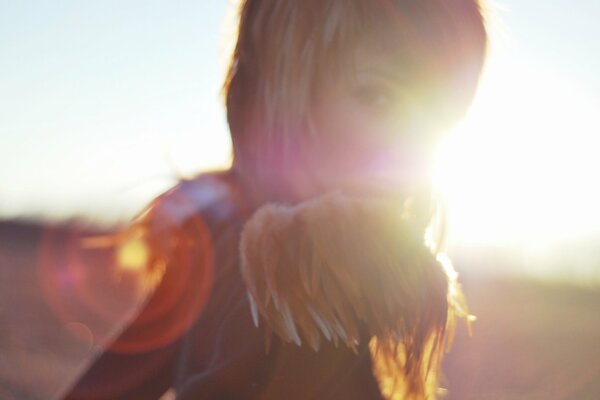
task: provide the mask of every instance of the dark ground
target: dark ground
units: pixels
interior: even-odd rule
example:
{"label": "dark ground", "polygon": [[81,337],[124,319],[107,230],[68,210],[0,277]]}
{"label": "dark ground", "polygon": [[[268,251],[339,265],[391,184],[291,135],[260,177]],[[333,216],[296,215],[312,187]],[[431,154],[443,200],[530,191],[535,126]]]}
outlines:
{"label": "dark ground", "polygon": [[[132,283],[122,276],[117,279],[102,267],[111,261],[103,251],[89,250],[83,255],[75,256],[66,250],[74,240],[68,230],[61,227],[41,229],[37,224],[0,222],[0,400],[44,400],[54,398],[73,381],[99,348],[134,309],[137,300],[132,291]],[[468,337],[464,324],[459,324],[454,346],[444,362],[445,378],[443,384],[449,390],[446,399],[456,400],[481,399],[600,399],[600,288],[541,282],[532,280],[494,277],[480,273],[465,272],[460,276],[472,311],[479,319],[473,324],[473,335]],[[85,262],[90,275],[82,279],[95,283],[82,292],[75,292],[68,285],[57,291],[58,281],[52,281],[48,274],[59,274],[72,262]],[[74,305],[69,296],[89,301],[87,308]],[[107,305],[99,309],[93,307],[100,302]]]}

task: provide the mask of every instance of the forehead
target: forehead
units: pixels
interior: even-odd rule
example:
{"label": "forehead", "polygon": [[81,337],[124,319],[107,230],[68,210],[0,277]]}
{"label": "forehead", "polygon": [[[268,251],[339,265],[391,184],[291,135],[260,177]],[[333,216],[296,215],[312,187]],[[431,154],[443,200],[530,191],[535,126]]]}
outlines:
{"label": "forehead", "polygon": [[403,85],[407,89],[411,87],[427,93],[441,83],[442,75],[439,69],[440,64],[421,43],[409,40],[395,29],[390,29],[385,37],[367,36],[358,41],[348,49],[344,63],[340,65],[334,73],[332,83],[342,85],[351,84],[364,77],[374,77],[390,83]]}
{"label": "forehead", "polygon": [[371,70],[385,72],[414,69],[416,64],[420,63],[418,53],[411,45],[411,44],[401,40],[384,42],[376,40],[366,40],[357,43],[350,51],[348,55],[348,66],[357,71],[366,70]]}
{"label": "forehead", "polygon": [[[362,16],[363,20],[359,23],[355,21],[346,21],[342,24],[358,24],[359,28],[354,35],[340,35],[344,38],[334,45],[334,49],[330,53],[326,68],[332,73],[334,78],[353,78],[358,71],[367,70],[389,74],[406,75],[415,75],[433,72],[440,64],[440,52],[436,48],[443,38],[426,26],[431,24],[424,15],[409,17],[407,13],[396,11],[398,15],[394,15],[381,6],[374,5],[369,16]],[[343,26],[339,29],[352,29],[352,27]],[[375,1],[375,5],[384,1]]]}

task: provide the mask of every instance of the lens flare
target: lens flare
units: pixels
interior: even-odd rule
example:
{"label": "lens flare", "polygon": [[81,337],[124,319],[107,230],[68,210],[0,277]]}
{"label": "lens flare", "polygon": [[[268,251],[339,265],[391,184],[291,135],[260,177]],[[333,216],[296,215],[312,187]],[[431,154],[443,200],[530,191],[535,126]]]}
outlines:
{"label": "lens flare", "polygon": [[[213,243],[207,224],[198,213],[191,213],[183,223],[171,215],[170,210],[196,210],[192,200],[180,193],[172,193],[166,198],[159,198],[144,215],[121,232],[114,235],[92,237],[76,225],[67,229],[51,227],[43,233],[38,255],[38,279],[48,305],[65,326],[78,328],[67,330],[85,344],[107,346],[111,352],[126,353],[148,352],[166,346],[181,337],[190,327],[204,309],[213,285]],[[114,335],[127,327],[115,341]],[[137,314],[133,321],[131,316]]]}
{"label": "lens flare", "polygon": [[[214,278],[214,266],[213,241],[206,222],[197,211],[197,200],[184,190],[173,190],[165,196],[158,198],[131,228],[132,237],[127,237],[118,245],[119,268],[130,268],[142,264],[147,274],[160,275],[160,282],[147,303],[128,328],[110,347],[110,351],[129,353],[143,352],[162,347],[176,340],[187,331],[202,312],[212,290]],[[179,220],[183,213],[187,216],[184,221]]]}
{"label": "lens flare", "polygon": [[134,276],[124,277],[118,281],[114,279],[112,258],[112,254],[104,249],[85,249],[80,246],[81,239],[88,234],[75,225],[69,228],[57,227],[49,227],[42,234],[37,260],[37,271],[38,281],[48,306],[64,324],[78,323],[89,329],[68,330],[76,337],[87,344],[92,336],[94,344],[106,343],[112,328],[123,320],[128,308],[140,301],[140,293],[136,289],[138,285]]}

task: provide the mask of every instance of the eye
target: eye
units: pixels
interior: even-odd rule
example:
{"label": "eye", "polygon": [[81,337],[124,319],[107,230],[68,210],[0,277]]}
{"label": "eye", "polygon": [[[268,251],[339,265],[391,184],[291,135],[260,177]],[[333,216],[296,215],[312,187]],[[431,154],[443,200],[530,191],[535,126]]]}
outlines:
{"label": "eye", "polygon": [[393,106],[393,94],[392,90],[384,85],[370,83],[372,84],[363,84],[356,87],[354,91],[354,95],[360,104],[376,111],[381,112],[387,111]]}

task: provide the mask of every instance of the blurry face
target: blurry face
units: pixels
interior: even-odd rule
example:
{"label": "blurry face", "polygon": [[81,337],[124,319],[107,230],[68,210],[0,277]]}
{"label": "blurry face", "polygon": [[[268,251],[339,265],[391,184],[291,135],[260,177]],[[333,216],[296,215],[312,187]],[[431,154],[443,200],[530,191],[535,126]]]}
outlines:
{"label": "blurry face", "polygon": [[426,72],[414,63],[409,63],[407,55],[377,52],[365,48],[357,53],[355,68],[350,79],[334,79],[324,82],[315,101],[313,120],[319,142],[312,144],[307,153],[309,172],[321,189],[340,188],[352,193],[372,195],[383,191],[406,194],[425,184],[429,184],[435,133],[429,126],[433,113],[428,105]]}

